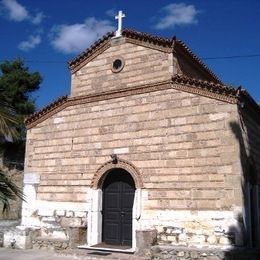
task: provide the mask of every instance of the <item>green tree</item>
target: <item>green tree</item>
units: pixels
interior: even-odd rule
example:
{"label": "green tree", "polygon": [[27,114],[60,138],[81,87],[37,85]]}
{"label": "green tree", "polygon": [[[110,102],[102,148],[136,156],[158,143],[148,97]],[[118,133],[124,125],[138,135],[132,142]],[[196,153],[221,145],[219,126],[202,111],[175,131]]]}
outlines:
{"label": "green tree", "polygon": [[39,89],[40,84],[42,81],[42,76],[37,72],[30,73],[28,67],[25,66],[23,61],[19,59],[15,59],[14,61],[5,61],[0,64],[0,90],[2,90],[2,97],[4,97],[4,101],[15,110],[16,114],[20,117],[25,117],[35,112],[35,103],[31,96],[31,92],[32,93]]}
{"label": "green tree", "polygon": [[[12,141],[17,141],[17,147],[12,147],[12,154],[19,150],[21,146],[24,147],[24,119],[29,115],[35,111],[35,103],[30,94],[38,89],[42,79],[41,75],[38,72],[30,73],[28,68],[24,65],[23,61],[19,59],[15,59],[14,61],[5,61],[0,64],[0,160],[2,159],[6,148],[6,144]],[[9,201],[17,198],[23,199],[22,190],[12,182],[12,181],[4,171],[0,168],[0,200],[3,204],[3,211],[8,210],[10,206]]]}
{"label": "green tree", "polygon": [[13,139],[17,138],[18,134],[16,127],[20,124],[18,123],[18,119],[15,115],[13,109],[12,109],[5,104],[7,103],[1,102],[1,100],[4,100],[1,97],[1,92],[0,90],[0,137],[3,143],[7,138],[12,139]]}
{"label": "green tree", "polygon": [[[23,150],[24,144],[25,130],[24,121],[27,116],[31,114],[36,111],[35,101],[32,97],[32,93],[39,89],[40,83],[42,82],[42,78],[39,72],[30,72],[28,67],[25,66],[24,62],[20,59],[16,59],[12,61],[5,61],[0,64],[0,106],[4,108],[4,111],[2,111],[2,115],[4,115],[7,109],[9,114],[16,114],[16,127],[8,128],[9,130],[14,131],[21,137],[16,139],[14,146],[19,146],[11,149],[19,150]],[[11,120],[6,118],[5,123],[11,124],[12,116]],[[6,127],[3,123],[0,122],[0,127]],[[2,147],[7,143],[2,143]],[[23,155],[19,156],[23,158]]]}
{"label": "green tree", "polygon": [[[16,130],[16,126],[18,126],[18,120],[12,109],[4,103],[0,103],[1,107],[0,108],[0,133],[1,143],[3,143],[4,142],[6,138],[10,138],[15,139],[18,135]],[[17,198],[24,199],[22,191],[7,175],[1,168],[0,171],[0,202],[2,202],[3,206],[3,212],[9,210],[10,206],[9,202],[10,200],[14,200]],[[2,148],[0,145],[0,154],[3,152],[1,149]],[[0,101],[1,99],[1,93],[0,95]]]}

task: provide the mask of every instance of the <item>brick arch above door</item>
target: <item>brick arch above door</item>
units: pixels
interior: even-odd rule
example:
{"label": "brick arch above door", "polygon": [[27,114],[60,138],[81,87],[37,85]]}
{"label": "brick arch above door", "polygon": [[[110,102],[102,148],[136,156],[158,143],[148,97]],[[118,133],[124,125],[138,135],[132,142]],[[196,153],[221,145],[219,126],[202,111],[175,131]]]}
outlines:
{"label": "brick arch above door", "polygon": [[126,170],[132,177],[135,183],[135,188],[138,189],[143,188],[143,183],[140,172],[139,171],[133,164],[127,161],[122,159],[118,159],[116,163],[112,160],[105,163],[100,167],[98,169],[95,173],[91,182],[91,188],[96,189],[101,188],[103,185],[104,180],[108,172],[113,169],[120,168]]}

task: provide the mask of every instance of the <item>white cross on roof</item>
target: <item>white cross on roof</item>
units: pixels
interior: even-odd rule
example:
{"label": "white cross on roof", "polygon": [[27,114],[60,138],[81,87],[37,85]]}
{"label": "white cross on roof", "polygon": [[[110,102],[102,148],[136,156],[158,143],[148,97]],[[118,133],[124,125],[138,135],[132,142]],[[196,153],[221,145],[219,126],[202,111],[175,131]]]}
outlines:
{"label": "white cross on roof", "polygon": [[122,18],[126,17],[124,13],[120,10],[121,11],[119,11],[117,16],[115,16],[115,19],[119,20],[118,21],[118,28],[116,32],[115,37],[120,37],[122,32]]}

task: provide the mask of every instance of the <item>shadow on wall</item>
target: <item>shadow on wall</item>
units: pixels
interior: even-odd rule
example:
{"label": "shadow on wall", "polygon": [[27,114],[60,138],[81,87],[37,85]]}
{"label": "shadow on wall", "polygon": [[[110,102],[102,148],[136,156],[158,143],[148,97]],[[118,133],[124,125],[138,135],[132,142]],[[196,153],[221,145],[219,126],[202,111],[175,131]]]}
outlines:
{"label": "shadow on wall", "polygon": [[227,234],[230,240],[230,243],[235,246],[225,253],[225,259],[260,259],[260,249],[259,251],[260,243],[260,217],[258,208],[260,208],[259,198],[257,193],[260,193],[258,190],[257,179],[257,167],[255,159],[256,159],[259,152],[259,146],[257,138],[257,127],[254,127],[254,121],[250,118],[248,118],[248,114],[242,110],[242,108],[238,107],[239,113],[239,122],[231,122],[230,127],[234,134],[239,144],[241,169],[243,173],[241,177],[241,187],[243,198],[243,213],[239,212],[237,216],[237,226],[230,226]]}

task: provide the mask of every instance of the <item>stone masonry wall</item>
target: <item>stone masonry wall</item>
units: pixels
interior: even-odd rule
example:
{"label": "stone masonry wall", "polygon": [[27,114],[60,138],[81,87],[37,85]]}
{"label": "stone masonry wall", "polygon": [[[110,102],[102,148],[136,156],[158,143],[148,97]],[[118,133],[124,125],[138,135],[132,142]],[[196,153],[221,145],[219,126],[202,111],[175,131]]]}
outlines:
{"label": "stone masonry wall", "polygon": [[69,201],[82,202],[86,201],[86,193],[95,172],[99,167],[110,159],[110,155],[114,152],[120,152],[120,157],[131,162],[140,170],[147,193],[147,199],[143,206],[143,210],[161,210],[165,209],[186,210],[231,209],[235,206],[242,206],[240,183],[239,145],[230,126],[230,122],[237,122],[237,106],[179,91],[170,90],[120,98],[112,100],[69,107],[46,120],[28,131],[26,161],[26,172],[32,172],[40,175],[40,183],[37,189],[37,199],[56,201]]}
{"label": "stone masonry wall", "polygon": [[[177,73],[177,62],[171,53],[167,53],[130,43],[125,43],[123,39],[118,43],[111,42],[112,46],[106,50],[75,73],[72,76],[72,86],[71,95],[74,96],[91,94],[104,91],[115,90],[119,90],[123,88],[130,87],[138,85],[158,82],[170,79],[172,75]],[[119,73],[113,73],[111,69],[112,61],[117,58],[120,57],[124,59],[125,63],[123,70]]]}

